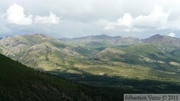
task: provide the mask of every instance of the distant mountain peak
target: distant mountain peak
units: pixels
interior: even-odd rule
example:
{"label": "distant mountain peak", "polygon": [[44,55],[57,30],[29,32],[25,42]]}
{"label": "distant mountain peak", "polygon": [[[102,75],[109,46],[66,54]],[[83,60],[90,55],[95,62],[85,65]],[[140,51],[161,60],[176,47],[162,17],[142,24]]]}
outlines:
{"label": "distant mountain peak", "polygon": [[102,35],[93,36],[93,38],[102,39],[107,39],[112,37],[104,34],[100,34]]}
{"label": "distant mountain peak", "polygon": [[162,37],[164,35],[157,34],[155,35],[151,36],[153,37]]}
{"label": "distant mountain peak", "polygon": [[143,40],[143,42],[148,43],[159,45],[159,44],[163,44],[177,46],[179,47],[180,45],[180,39],[177,38],[164,35],[161,35],[157,34],[155,35]]}
{"label": "distant mountain peak", "polygon": [[163,38],[163,36],[159,34],[155,34],[157,35],[154,35],[144,40],[146,42],[154,42],[155,40],[159,40]]}
{"label": "distant mountain peak", "polygon": [[97,35],[95,36],[107,37],[111,37],[105,34],[100,34],[102,35]]}
{"label": "distant mountain peak", "polygon": [[179,38],[169,36],[167,35],[163,35],[158,34],[154,35],[146,39],[155,38],[174,38],[178,39]]}
{"label": "distant mountain peak", "polygon": [[22,36],[29,37],[39,37],[43,38],[44,37],[48,37],[42,34],[37,33],[35,34],[27,34]]}

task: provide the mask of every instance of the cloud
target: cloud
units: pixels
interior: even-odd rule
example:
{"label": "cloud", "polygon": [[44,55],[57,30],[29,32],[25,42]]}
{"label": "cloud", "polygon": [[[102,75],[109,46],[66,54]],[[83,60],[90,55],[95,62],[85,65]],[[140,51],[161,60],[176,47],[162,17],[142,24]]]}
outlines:
{"label": "cloud", "polygon": [[167,24],[168,18],[170,14],[169,12],[164,12],[162,7],[155,5],[153,9],[150,13],[149,15],[141,15],[135,18],[134,23],[135,26],[146,27],[162,28]]}
{"label": "cloud", "polygon": [[7,10],[7,14],[6,12],[7,17],[7,21],[10,23],[16,24],[19,25],[28,25],[32,24],[32,15],[26,16],[24,13],[24,8],[19,5],[15,3],[14,4],[10,6]]}
{"label": "cloud", "polygon": [[51,13],[47,16],[43,16],[37,15],[34,17],[31,14],[27,16],[26,14],[25,16],[24,10],[25,9],[21,6],[15,3],[13,5],[9,6],[9,8],[7,10],[6,14],[4,14],[1,16],[2,18],[6,17],[7,22],[10,23],[18,25],[25,25],[40,24],[59,24],[60,22],[60,17],[56,16],[53,12],[49,12]]}
{"label": "cloud", "polygon": [[157,6],[154,6],[152,11],[147,15],[140,15],[134,18],[132,16],[130,13],[126,13],[122,16],[124,17],[119,18],[116,22],[110,22],[106,25],[104,29],[106,30],[110,30],[123,29],[121,30],[127,32],[132,31],[139,32],[144,31],[144,30],[149,28],[162,29],[166,27],[168,23],[168,18],[170,14],[169,12],[164,12],[162,7],[155,5]]}
{"label": "cloud", "polygon": [[173,37],[177,36],[176,35],[175,33],[169,33],[168,36]]}
{"label": "cloud", "polygon": [[115,22],[108,22],[104,29],[107,30],[114,30],[118,27],[120,27],[127,28],[125,27],[129,28],[133,26],[133,19],[130,13],[125,13],[122,18],[117,19],[117,21]]}
{"label": "cloud", "polygon": [[[79,36],[103,34],[114,35],[135,36],[140,35],[137,37],[148,37],[152,35],[157,33],[162,34],[162,33],[167,34],[172,31],[176,33],[176,37],[180,37],[180,21],[180,0],[153,0],[149,1],[143,0],[88,0],[85,1],[81,0],[54,0],[53,2],[48,0],[44,0],[42,5],[42,0],[38,1],[32,0],[0,0],[0,17],[2,21],[0,22],[0,26],[3,30],[0,31],[0,33],[24,34],[27,33],[50,33],[50,35],[55,34],[58,36],[74,37]],[[16,17],[18,18],[25,19],[29,18],[29,25],[26,20],[20,20],[27,23],[25,24],[21,24],[10,21],[11,20],[7,21],[8,17],[6,10],[14,5],[15,2],[19,7],[24,10],[21,10],[21,14],[24,17]],[[49,17],[53,15],[55,17]],[[58,20],[55,18],[60,18]],[[51,20],[55,19],[57,20]]]}
{"label": "cloud", "polygon": [[127,13],[123,15],[123,17],[117,20],[117,24],[121,26],[132,27],[133,19],[130,13]]}
{"label": "cloud", "polygon": [[56,16],[54,13],[50,12],[49,16],[36,16],[34,20],[35,20],[35,23],[43,23],[46,24],[44,23],[49,24],[59,24],[60,22],[60,17]]}
{"label": "cloud", "polygon": [[105,25],[104,30],[118,30],[122,32],[140,32],[145,31],[141,28],[133,27],[134,25],[134,19],[131,15],[130,13],[125,13],[122,18],[120,18],[115,22],[110,22]]}

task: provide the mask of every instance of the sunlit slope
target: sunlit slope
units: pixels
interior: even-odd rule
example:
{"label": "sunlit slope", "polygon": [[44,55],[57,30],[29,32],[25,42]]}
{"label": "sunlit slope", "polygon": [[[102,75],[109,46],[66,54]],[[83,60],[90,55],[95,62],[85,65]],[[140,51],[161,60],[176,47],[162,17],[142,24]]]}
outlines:
{"label": "sunlit slope", "polygon": [[[15,36],[11,38],[2,39],[0,43],[1,43],[0,47],[1,53],[28,66],[33,67],[33,68],[45,71],[60,70],[62,71],[67,69],[66,67],[70,65],[71,65],[71,61],[74,57],[74,56],[79,57],[80,57],[78,53],[75,51],[74,51],[72,47],[64,44],[58,40],[57,39],[42,35],[43,34],[37,34],[33,35]],[[67,62],[67,60],[70,61],[70,62]]]}
{"label": "sunlit slope", "polygon": [[[180,73],[180,68],[179,43],[179,39],[166,36],[156,35],[144,40],[137,39],[135,38],[111,37],[104,35],[84,37],[82,38],[58,40],[54,38],[42,35],[43,34],[36,34],[32,35],[17,36],[9,38],[2,39],[0,42],[0,47],[1,53],[14,59],[26,65],[38,70],[45,71],[58,75],[62,73],[69,73],[76,74],[84,76],[84,74],[89,74],[97,76],[103,76],[112,77],[116,76],[130,79],[145,80],[156,80],[173,82],[177,82],[180,80],[179,71]],[[120,44],[111,44],[116,41]]]}

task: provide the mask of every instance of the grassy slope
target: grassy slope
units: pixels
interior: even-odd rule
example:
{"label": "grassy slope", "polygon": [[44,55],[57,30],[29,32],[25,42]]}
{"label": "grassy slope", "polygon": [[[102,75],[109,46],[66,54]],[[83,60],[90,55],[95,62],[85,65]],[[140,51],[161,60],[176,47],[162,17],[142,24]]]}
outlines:
{"label": "grassy slope", "polygon": [[0,56],[0,81],[1,79],[0,86],[0,100],[2,101],[6,100],[21,101],[48,101],[75,100],[81,101],[85,100],[89,101],[94,100],[115,100],[115,98],[110,98],[115,94],[104,91],[102,89],[91,87],[86,86],[78,84],[62,79],[43,73],[36,71],[10,59],[1,55]]}
{"label": "grassy slope", "polygon": [[59,74],[62,76],[66,75],[65,76],[69,79],[91,85],[105,86],[109,86],[119,88],[123,91],[138,92],[153,93],[157,92],[166,93],[179,92],[180,80],[179,67],[170,63],[174,61],[174,62],[178,63],[180,62],[178,58],[180,57],[172,55],[170,54],[178,54],[178,50],[171,53],[165,51],[161,49],[157,46],[150,44],[140,44],[142,45],[130,46],[109,47],[103,50],[93,57],[89,58],[85,58],[81,60],[76,60],[73,65],[73,68],[75,68],[83,73],[83,74],[80,75],[70,74],[63,73],[65,74]]}
{"label": "grassy slope", "polygon": [[[153,84],[153,80],[158,81],[166,81],[180,84],[179,83],[180,81],[179,67],[180,63],[179,53],[178,49],[174,51],[169,53],[165,52],[163,48],[155,45],[149,44],[141,44],[129,46],[111,46],[100,43],[95,42],[87,44],[88,43],[79,43],[75,45],[73,44],[67,45],[58,41],[54,39],[48,40],[42,40],[42,42],[36,42],[35,38],[32,37],[33,40],[30,38],[28,42],[33,42],[33,44],[38,43],[35,49],[31,51],[27,51],[27,56],[23,54],[27,58],[23,58],[21,62],[27,65],[27,63],[32,64],[31,67],[39,66],[43,70],[59,74],[60,75],[64,73],[71,73],[69,77],[71,79],[72,77],[74,81],[79,81],[88,84],[106,86],[108,85],[125,87],[127,83],[121,83],[125,81],[124,80],[129,82],[129,78],[130,79],[138,80],[136,82],[141,82],[141,80],[145,80],[145,82],[142,81],[144,89],[149,86],[146,84],[146,80],[152,80]],[[130,84],[131,83],[135,85],[130,86],[139,87],[130,80]],[[100,76],[104,80],[99,80],[96,76]],[[112,78],[120,78],[114,81],[112,80],[108,80]],[[73,77],[77,74],[80,77]],[[9,48],[11,50],[15,51],[13,48]],[[95,75],[90,77],[86,75]],[[158,87],[158,83],[154,86]],[[34,37],[40,37],[35,35]],[[23,56],[18,56],[21,57]]]}
{"label": "grassy slope", "polygon": [[[87,83],[91,84],[90,80],[97,83],[102,82],[105,86],[106,84],[110,85],[114,83],[118,83],[120,89],[114,88],[98,88],[77,84],[73,83],[69,81],[62,79],[43,73],[41,73],[30,68],[24,66],[19,63],[12,60],[1,55],[0,56],[0,81],[1,79],[0,86],[0,101],[8,100],[21,101],[54,101],[68,100],[83,101],[83,100],[88,101],[92,101],[96,100],[99,101],[103,100],[104,101],[108,100],[112,101],[121,99],[124,93],[151,92],[178,92],[179,90],[177,85],[175,85],[163,82],[151,81],[142,81],[126,79],[120,79],[119,81],[119,77],[115,78],[115,77],[110,78],[108,77],[99,77],[89,76],[88,78],[84,78],[83,80]],[[175,87],[173,89],[169,88],[171,87]],[[134,85],[135,84],[135,88],[132,88]],[[163,87],[165,88],[160,88]]]}
{"label": "grassy slope", "polygon": [[[99,56],[99,57],[102,61],[103,59],[115,65],[121,69],[123,69],[124,75],[127,74],[131,78],[139,76],[142,78],[140,79],[157,79],[155,80],[165,79],[171,81],[175,81],[175,82],[180,80],[179,75],[179,68],[176,64],[180,62],[178,59],[178,56],[173,56],[169,53],[164,51],[158,47],[154,45],[149,44],[145,44],[143,45],[139,45],[127,47],[123,48],[124,47],[116,47],[109,49],[107,49],[100,53]],[[118,68],[116,68],[116,71],[118,71]],[[114,67],[116,66],[111,66],[111,68]],[[176,79],[177,80],[172,80],[172,79]],[[129,71],[129,75],[128,73]]]}

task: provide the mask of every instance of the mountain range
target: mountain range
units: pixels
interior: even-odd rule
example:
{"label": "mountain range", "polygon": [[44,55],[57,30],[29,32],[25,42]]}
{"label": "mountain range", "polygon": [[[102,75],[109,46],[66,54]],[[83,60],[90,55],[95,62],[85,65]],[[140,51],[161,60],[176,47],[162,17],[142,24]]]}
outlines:
{"label": "mountain range", "polygon": [[103,43],[110,45],[125,45],[136,44],[141,43],[141,40],[137,38],[129,37],[125,37],[117,36],[113,37],[109,36],[102,34],[104,35],[90,36],[78,38],[68,39],[60,39],[61,41],[68,42],[79,42],[77,43],[81,42],[82,44],[82,42],[86,43],[93,44],[93,42],[97,42],[98,45],[98,42],[102,44]]}
{"label": "mountain range", "polygon": [[[129,88],[129,90],[133,89],[140,92],[147,92],[147,90],[142,90],[145,88],[151,87],[153,85],[147,85],[145,81],[161,82],[161,85],[155,84],[154,87],[157,87],[160,91],[158,92],[166,92],[168,85],[165,86],[165,84],[171,83],[175,86],[179,86],[180,78],[180,39],[172,37],[161,35],[155,35],[146,39],[140,39],[131,37],[127,37],[115,36],[113,37],[105,35],[91,36],[69,39],[58,39],[40,34],[35,34],[31,35],[27,35],[10,37],[4,38],[0,40],[0,53],[8,57],[25,65],[33,68],[36,70],[45,72],[71,80],[80,83],[97,86],[101,86],[116,87],[121,89],[125,87]],[[142,88],[137,85],[131,84],[135,82],[142,83],[144,84],[143,88]],[[162,82],[166,82],[163,86]],[[130,84],[128,82],[132,82]]]}

